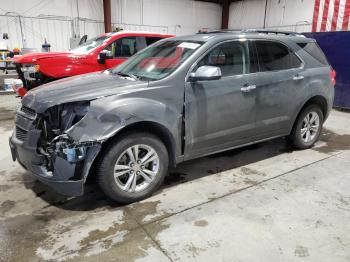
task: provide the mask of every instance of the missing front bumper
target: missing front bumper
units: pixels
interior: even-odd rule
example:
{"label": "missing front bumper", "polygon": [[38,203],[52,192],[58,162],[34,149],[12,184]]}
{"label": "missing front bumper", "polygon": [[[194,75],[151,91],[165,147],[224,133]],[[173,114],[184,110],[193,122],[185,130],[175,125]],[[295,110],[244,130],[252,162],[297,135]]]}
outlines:
{"label": "missing front bumper", "polygon": [[14,136],[12,136],[9,141],[11,151],[13,160],[19,162],[22,166],[33,174],[38,180],[54,189],[57,192],[63,195],[70,196],[80,196],[84,194],[84,185],[92,165],[101,148],[101,144],[94,144],[87,149],[85,157],[82,163],[81,168],[77,169],[76,167],[77,163],[73,163],[61,157],[57,156],[54,163],[54,172],[48,171],[44,164],[44,157],[36,152],[36,148],[31,147],[20,141]]}

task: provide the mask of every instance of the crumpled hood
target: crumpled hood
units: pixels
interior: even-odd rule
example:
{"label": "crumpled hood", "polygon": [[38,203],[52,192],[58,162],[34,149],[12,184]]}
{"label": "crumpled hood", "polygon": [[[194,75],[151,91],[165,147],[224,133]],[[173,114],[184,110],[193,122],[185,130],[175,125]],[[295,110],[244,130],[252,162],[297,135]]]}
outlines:
{"label": "crumpled hood", "polygon": [[62,79],[40,86],[28,92],[22,100],[22,104],[33,109],[38,113],[44,112],[48,108],[60,104],[79,101],[88,101],[107,96],[132,92],[147,87],[148,83],[127,78],[116,75],[103,72],[96,72]]}
{"label": "crumpled hood", "polygon": [[31,53],[23,55],[16,55],[13,60],[15,63],[19,63],[23,64],[28,63],[33,63],[41,59],[47,58],[60,57],[67,57],[72,56],[75,54],[71,52],[44,52],[42,53]]}

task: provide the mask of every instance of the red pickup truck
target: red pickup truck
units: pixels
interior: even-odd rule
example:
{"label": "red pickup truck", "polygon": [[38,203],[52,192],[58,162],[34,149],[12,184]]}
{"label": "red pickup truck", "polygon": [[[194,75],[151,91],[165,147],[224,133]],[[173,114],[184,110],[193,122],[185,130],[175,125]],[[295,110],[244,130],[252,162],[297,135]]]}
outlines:
{"label": "red pickup truck", "polygon": [[151,44],[163,38],[173,37],[174,35],[143,32],[122,31],[114,33],[107,33],[89,40],[75,48],[66,52],[33,53],[14,57],[14,62],[18,74],[23,83],[23,87],[20,87],[15,90],[22,98],[27,91],[38,86],[61,78],[108,69],[120,64],[137,52]]}

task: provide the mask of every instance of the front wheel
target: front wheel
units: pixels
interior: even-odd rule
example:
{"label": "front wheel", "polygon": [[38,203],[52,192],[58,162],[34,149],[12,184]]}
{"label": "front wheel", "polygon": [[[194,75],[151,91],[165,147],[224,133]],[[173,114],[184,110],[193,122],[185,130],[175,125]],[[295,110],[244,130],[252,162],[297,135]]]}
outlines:
{"label": "front wheel", "polygon": [[319,138],[322,131],[322,129],[324,118],[323,114],[319,106],[315,105],[310,105],[304,109],[300,114],[295,124],[291,133],[290,137],[289,137],[293,145],[297,148],[302,149],[306,149],[312,147]]}
{"label": "front wheel", "polygon": [[100,186],[107,196],[116,201],[122,203],[131,203],[145,198],[151,195],[162,183],[168,168],[168,153],[163,143],[156,137],[147,133],[135,133],[124,136],[110,146],[103,154],[98,167],[98,181]]}

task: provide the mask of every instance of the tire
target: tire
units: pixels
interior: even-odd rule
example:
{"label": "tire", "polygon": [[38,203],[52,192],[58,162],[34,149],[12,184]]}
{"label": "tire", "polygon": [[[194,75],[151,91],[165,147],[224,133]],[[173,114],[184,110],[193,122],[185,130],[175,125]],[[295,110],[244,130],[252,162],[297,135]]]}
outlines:
{"label": "tire", "polygon": [[[147,133],[129,133],[116,140],[103,151],[97,167],[97,180],[99,185],[105,194],[114,201],[125,204],[141,200],[148,197],[157,190],[162,183],[167,172],[169,159],[167,150],[164,144],[154,135]],[[135,159],[137,154],[139,161]],[[147,153],[151,156],[147,158]],[[141,163],[143,159],[145,164]],[[146,162],[151,159],[153,161]],[[154,150],[155,154],[151,152]]]}
{"label": "tire", "polygon": [[[289,142],[290,140],[293,146],[299,149],[307,149],[312,147],[318,140],[322,131],[322,129],[324,118],[322,111],[318,105],[311,105],[304,108],[299,115],[295,123],[292,131],[289,137]],[[318,120],[318,126],[317,131],[315,131],[316,121],[311,122],[314,116],[317,116]],[[308,126],[306,120],[307,116],[310,121]],[[308,138],[308,132],[310,133]],[[305,132],[306,129],[306,134]]]}

